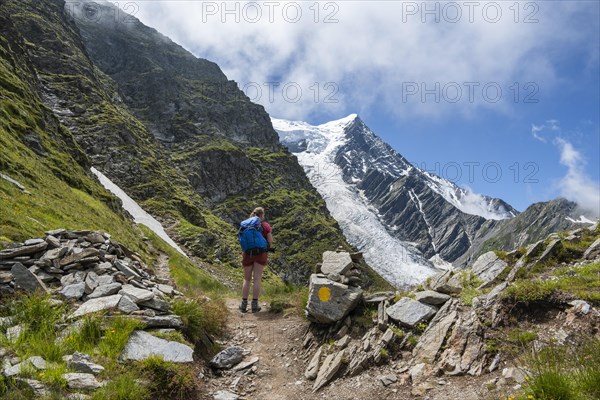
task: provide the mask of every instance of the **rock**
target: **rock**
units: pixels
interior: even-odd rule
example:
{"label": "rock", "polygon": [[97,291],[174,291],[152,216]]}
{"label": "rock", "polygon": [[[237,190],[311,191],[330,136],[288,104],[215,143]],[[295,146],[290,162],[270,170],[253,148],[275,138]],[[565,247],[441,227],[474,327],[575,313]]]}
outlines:
{"label": "rock", "polygon": [[329,354],[325,359],[323,363],[318,372],[317,377],[313,386],[313,392],[317,391],[322,387],[326,385],[336,374],[342,364],[343,359],[345,350],[342,350],[337,353]]}
{"label": "rock", "polygon": [[378,380],[386,387],[396,382],[397,382],[398,379],[396,375],[392,374],[387,374],[389,375],[383,375],[378,377]]}
{"label": "rock", "polygon": [[50,235],[48,235],[45,239],[46,242],[48,243],[49,247],[55,248],[59,248],[61,245],[60,240],[54,236]]}
{"label": "rock", "polygon": [[321,266],[321,270],[324,275],[333,274],[342,275],[346,272],[352,267],[353,263],[349,253],[343,252],[325,251],[323,254],[323,262]]}
{"label": "rock", "polygon": [[158,284],[157,287],[157,289],[169,296],[171,296],[175,293],[173,293],[174,289],[172,286],[164,284]]}
{"label": "rock", "polygon": [[127,296],[131,298],[135,303],[139,303],[151,300],[154,298],[154,294],[150,291],[145,289],[141,289],[129,284],[125,284],[127,285],[123,285],[119,293],[119,294]]}
{"label": "rock", "polygon": [[120,357],[120,361],[134,360],[138,361],[143,360],[151,356],[161,356],[165,361],[177,363],[189,363],[193,362],[193,349],[184,344],[159,338],[152,335],[146,332],[137,330],[131,335],[127,344],[123,352]]}
{"label": "rock", "polygon": [[90,313],[116,308],[122,296],[118,294],[105,297],[96,298],[89,300],[81,305],[69,318],[74,318]]}
{"label": "rock", "polygon": [[309,299],[306,308],[306,314],[308,319],[314,322],[323,323],[333,323],[341,320],[351,311],[357,306],[362,297],[362,289],[335,282],[313,273],[310,278],[310,284]]}
{"label": "rock", "polygon": [[[14,322],[14,317],[8,316],[10,317],[0,317],[0,328],[8,327],[12,325]],[[2,356],[4,355],[0,355],[0,357]]]}
{"label": "rock", "polygon": [[21,335],[23,331],[23,326],[21,325],[17,325],[15,326],[9,327],[6,332],[6,336],[9,341],[13,343],[17,341]]}
{"label": "rock", "polygon": [[132,277],[141,278],[141,276],[131,268],[128,264],[121,260],[116,260],[114,264],[115,267],[124,274],[128,277]]}
{"label": "rock", "polygon": [[103,386],[98,382],[93,374],[85,373],[66,373],[61,376],[67,381],[67,387],[71,389],[78,390],[94,390],[99,388]]}
{"label": "rock", "polygon": [[544,261],[545,260],[553,256],[562,248],[562,244],[559,238],[555,239],[553,239],[548,245],[537,261],[538,262]]}
{"label": "rock", "polygon": [[446,348],[439,357],[439,365],[448,375],[455,375],[465,373],[478,376],[483,372],[485,345],[482,333],[483,329],[479,321],[475,310],[472,310],[468,313],[459,315],[454,325],[453,331],[446,343]]}
{"label": "rock", "polygon": [[436,356],[440,349],[449,330],[457,316],[456,308],[458,304],[455,299],[446,303],[439,311],[423,333],[420,338],[412,353],[415,360],[419,361],[432,362],[436,359]]}
{"label": "rock", "polygon": [[[99,275],[103,275],[108,273],[113,270],[112,264],[109,262],[103,262],[94,267],[93,271]],[[114,282],[114,278],[111,276],[111,279],[112,277]],[[101,284],[103,283],[98,283]]]}
{"label": "rock", "polygon": [[78,372],[89,373],[96,375],[103,371],[104,371],[104,367],[100,365],[93,362],[90,356],[84,353],[76,352],[71,355],[64,356],[63,359],[66,363],[68,368],[70,368]]}
{"label": "rock", "polygon": [[250,367],[259,361],[259,358],[257,357],[253,357],[246,361],[243,361],[239,363],[233,367],[233,371],[239,371],[247,368]]}
{"label": "rock", "polygon": [[233,346],[223,350],[213,357],[210,361],[210,366],[214,368],[221,369],[229,369],[240,362],[243,359],[245,350],[242,348],[237,346]]}
{"label": "rock", "polygon": [[591,308],[590,304],[585,301],[581,300],[574,300],[568,303],[568,304],[573,307],[571,310],[576,313],[582,315],[587,315],[591,309]]}
{"label": "rock", "polygon": [[502,371],[502,376],[508,383],[512,382],[521,383],[525,382],[525,377],[526,377],[525,373],[521,370],[513,367],[508,367],[510,368],[504,368]]}
{"label": "rock", "polygon": [[233,393],[226,390],[219,390],[213,394],[213,399],[216,400],[236,400],[240,397],[239,396]]}
{"label": "rock", "polygon": [[351,341],[350,337],[346,334],[340,339],[335,342],[334,345],[335,346],[342,349],[346,347],[350,342]]}
{"label": "rock", "polygon": [[12,281],[14,279],[12,274],[11,273],[2,271],[1,273],[0,271],[0,283],[8,283]]}
{"label": "rock", "polygon": [[462,289],[461,287],[449,283],[449,281],[452,277],[452,271],[448,270],[446,271],[442,271],[432,276],[430,280],[429,287],[434,291],[446,294],[452,294],[459,293]]}
{"label": "rock", "polygon": [[88,299],[92,299],[104,297],[118,293],[121,290],[122,286],[120,283],[114,282],[109,284],[97,286],[94,291],[88,295]]}
{"label": "rock", "polygon": [[171,309],[169,303],[163,300],[159,299],[155,297],[155,298],[152,299],[148,301],[140,302],[139,305],[143,307],[149,308],[162,312],[167,312]]}
{"label": "rock", "polygon": [[86,276],[85,281],[85,293],[90,294],[95,290],[95,288],[99,286],[99,276],[93,271],[89,271]]}
{"label": "rock", "polygon": [[136,303],[127,296],[123,296],[119,302],[117,307],[122,313],[127,314],[137,311],[140,309]]}
{"label": "rock", "polygon": [[439,305],[443,304],[450,299],[449,295],[429,290],[424,291],[415,292],[415,300],[426,304],[433,305]]}
{"label": "rock", "polygon": [[23,384],[33,391],[35,398],[42,398],[49,395],[51,393],[46,386],[41,382],[36,380],[20,378],[17,378],[16,381]]}
{"label": "rock", "polygon": [[78,300],[84,295],[86,286],[84,282],[74,284],[63,287],[59,293],[64,297],[69,300]]}
{"label": "rock", "polygon": [[76,271],[78,272],[70,273],[64,276],[60,279],[62,287],[63,286],[67,286],[73,284],[84,282],[86,277],[86,272],[80,271]]}
{"label": "rock", "polygon": [[24,361],[8,367],[4,369],[3,374],[7,377],[15,376],[20,374],[22,369],[23,368],[29,365],[38,370],[46,369],[47,365],[45,360],[42,357],[36,356],[31,357]]}
{"label": "rock", "polygon": [[598,238],[586,249],[583,255],[583,258],[586,259],[590,260],[596,258],[599,254],[600,256],[600,238]]}
{"label": "rock", "polygon": [[304,375],[307,380],[312,380],[316,379],[318,373],[320,360],[322,353],[322,347],[319,347],[319,348],[315,353],[312,358],[305,371]]}
{"label": "rock", "polygon": [[58,229],[57,229],[44,232],[47,236],[59,236],[66,232],[66,230],[62,228]]}
{"label": "rock", "polygon": [[48,290],[45,284],[35,275],[30,271],[22,264],[17,262],[12,266],[11,270],[11,274],[13,275],[15,284],[20,287],[30,292],[41,291],[47,294]]}
{"label": "rock", "polygon": [[507,263],[499,258],[494,251],[489,251],[478,258],[473,265],[471,270],[482,282],[479,288],[485,288],[501,274],[508,265]]}
{"label": "rock", "polygon": [[84,239],[93,244],[103,244],[106,240],[103,236],[103,235],[97,232],[95,232],[88,234]]}
{"label": "rock", "polygon": [[431,375],[431,366],[427,364],[423,363],[419,363],[410,368],[409,372],[413,385],[416,385],[422,382],[426,379]]}
{"label": "rock", "polygon": [[483,302],[485,306],[488,306],[495,302],[499,295],[505,290],[508,285],[508,283],[507,282],[503,282],[496,286],[484,297]]}
{"label": "rock", "polygon": [[543,240],[538,241],[538,242],[528,245],[525,253],[524,258],[530,260],[539,254],[543,249],[545,245]]}
{"label": "rock", "polygon": [[364,301],[367,303],[374,303],[381,302],[387,300],[392,300],[394,297],[394,293],[390,291],[386,292],[379,292],[371,294],[367,296],[365,296]]}
{"label": "rock", "polygon": [[99,251],[94,248],[87,248],[77,253],[74,253],[65,257],[60,260],[60,266],[63,267],[72,264],[76,263],[84,259],[99,256]]}
{"label": "rock", "polygon": [[155,316],[144,318],[144,322],[147,328],[174,328],[178,329],[183,327],[183,323],[180,317],[176,315],[166,315],[164,316]]}
{"label": "rock", "polygon": [[46,249],[48,245],[44,240],[40,243],[5,249],[0,251],[0,260],[14,258],[20,256],[28,255],[37,253]]}
{"label": "rock", "polygon": [[425,322],[432,318],[436,313],[437,309],[433,307],[414,300],[407,297],[403,297],[398,302],[387,308],[386,312],[390,318],[401,323],[402,324],[411,328],[422,322]]}
{"label": "rock", "polygon": [[64,247],[58,247],[47,251],[40,259],[41,260],[48,260],[52,261],[53,260],[58,259],[66,254],[68,250],[68,248]]}

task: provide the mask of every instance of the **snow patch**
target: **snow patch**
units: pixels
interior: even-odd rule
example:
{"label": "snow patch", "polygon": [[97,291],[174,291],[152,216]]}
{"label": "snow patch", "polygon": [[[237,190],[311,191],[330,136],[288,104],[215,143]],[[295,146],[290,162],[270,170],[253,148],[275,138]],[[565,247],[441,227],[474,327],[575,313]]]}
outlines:
{"label": "snow patch", "polygon": [[131,198],[119,187],[115,184],[107,177],[95,168],[93,166],[90,171],[95,174],[105,188],[119,198],[122,202],[123,208],[133,216],[134,220],[137,224],[144,224],[166,242],[182,254],[187,257],[187,256],[179,246],[169,237],[161,223],[141,208],[137,202]]}
{"label": "snow patch", "polygon": [[576,220],[570,217],[566,217],[566,220],[570,221],[574,223],[590,224],[594,224],[598,221],[593,221],[583,215],[580,215],[578,220]]}

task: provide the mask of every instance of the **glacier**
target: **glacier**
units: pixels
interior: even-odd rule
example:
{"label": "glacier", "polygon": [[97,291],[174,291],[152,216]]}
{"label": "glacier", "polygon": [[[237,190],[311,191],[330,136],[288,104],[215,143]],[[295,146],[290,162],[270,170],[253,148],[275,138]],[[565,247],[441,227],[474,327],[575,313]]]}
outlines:
{"label": "glacier", "polygon": [[[313,185],[324,199],[331,214],[338,222],[349,243],[363,253],[367,263],[391,284],[399,288],[420,283],[442,268],[447,268],[451,265],[438,259],[428,260],[409,243],[400,240],[390,235],[387,228],[382,224],[376,210],[371,206],[363,195],[352,185],[344,182],[341,169],[334,161],[338,149],[346,143],[344,128],[355,120],[357,114],[352,114],[344,118],[316,126],[304,122],[270,118],[283,143],[306,141],[306,150],[294,153]],[[403,169],[396,173],[406,173]]]}

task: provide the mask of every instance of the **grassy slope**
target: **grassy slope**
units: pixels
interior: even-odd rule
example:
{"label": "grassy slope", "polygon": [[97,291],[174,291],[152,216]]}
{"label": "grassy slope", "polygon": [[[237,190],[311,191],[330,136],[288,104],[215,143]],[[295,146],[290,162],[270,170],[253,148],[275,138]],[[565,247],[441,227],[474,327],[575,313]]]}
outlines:
{"label": "grassy slope", "polygon": [[[42,235],[44,231],[61,227],[76,229],[100,229],[111,232],[115,238],[137,251],[144,252],[144,247],[136,228],[121,214],[115,211],[119,209],[119,201],[103,189],[100,184],[91,178],[84,168],[65,148],[69,148],[81,160],[86,160],[70,134],[42,104],[33,86],[34,80],[23,49],[16,47],[14,41],[9,49],[8,38],[16,36],[4,13],[0,16],[3,34],[0,38],[0,86],[2,94],[0,98],[0,171],[24,185],[29,194],[24,192],[8,181],[0,178],[0,236],[3,241],[18,241]],[[38,139],[45,155],[36,154],[26,143],[33,138]]]}

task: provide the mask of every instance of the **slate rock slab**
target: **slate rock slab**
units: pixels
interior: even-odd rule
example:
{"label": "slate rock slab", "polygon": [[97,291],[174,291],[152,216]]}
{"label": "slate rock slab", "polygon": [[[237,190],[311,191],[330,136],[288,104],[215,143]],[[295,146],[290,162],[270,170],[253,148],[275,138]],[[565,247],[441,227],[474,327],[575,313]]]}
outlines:
{"label": "slate rock slab", "polygon": [[146,359],[152,356],[161,356],[165,361],[177,363],[189,363],[193,362],[193,348],[184,344],[159,338],[152,335],[146,332],[138,330],[132,333],[126,346],[120,357],[120,361],[133,360],[137,361]]}

